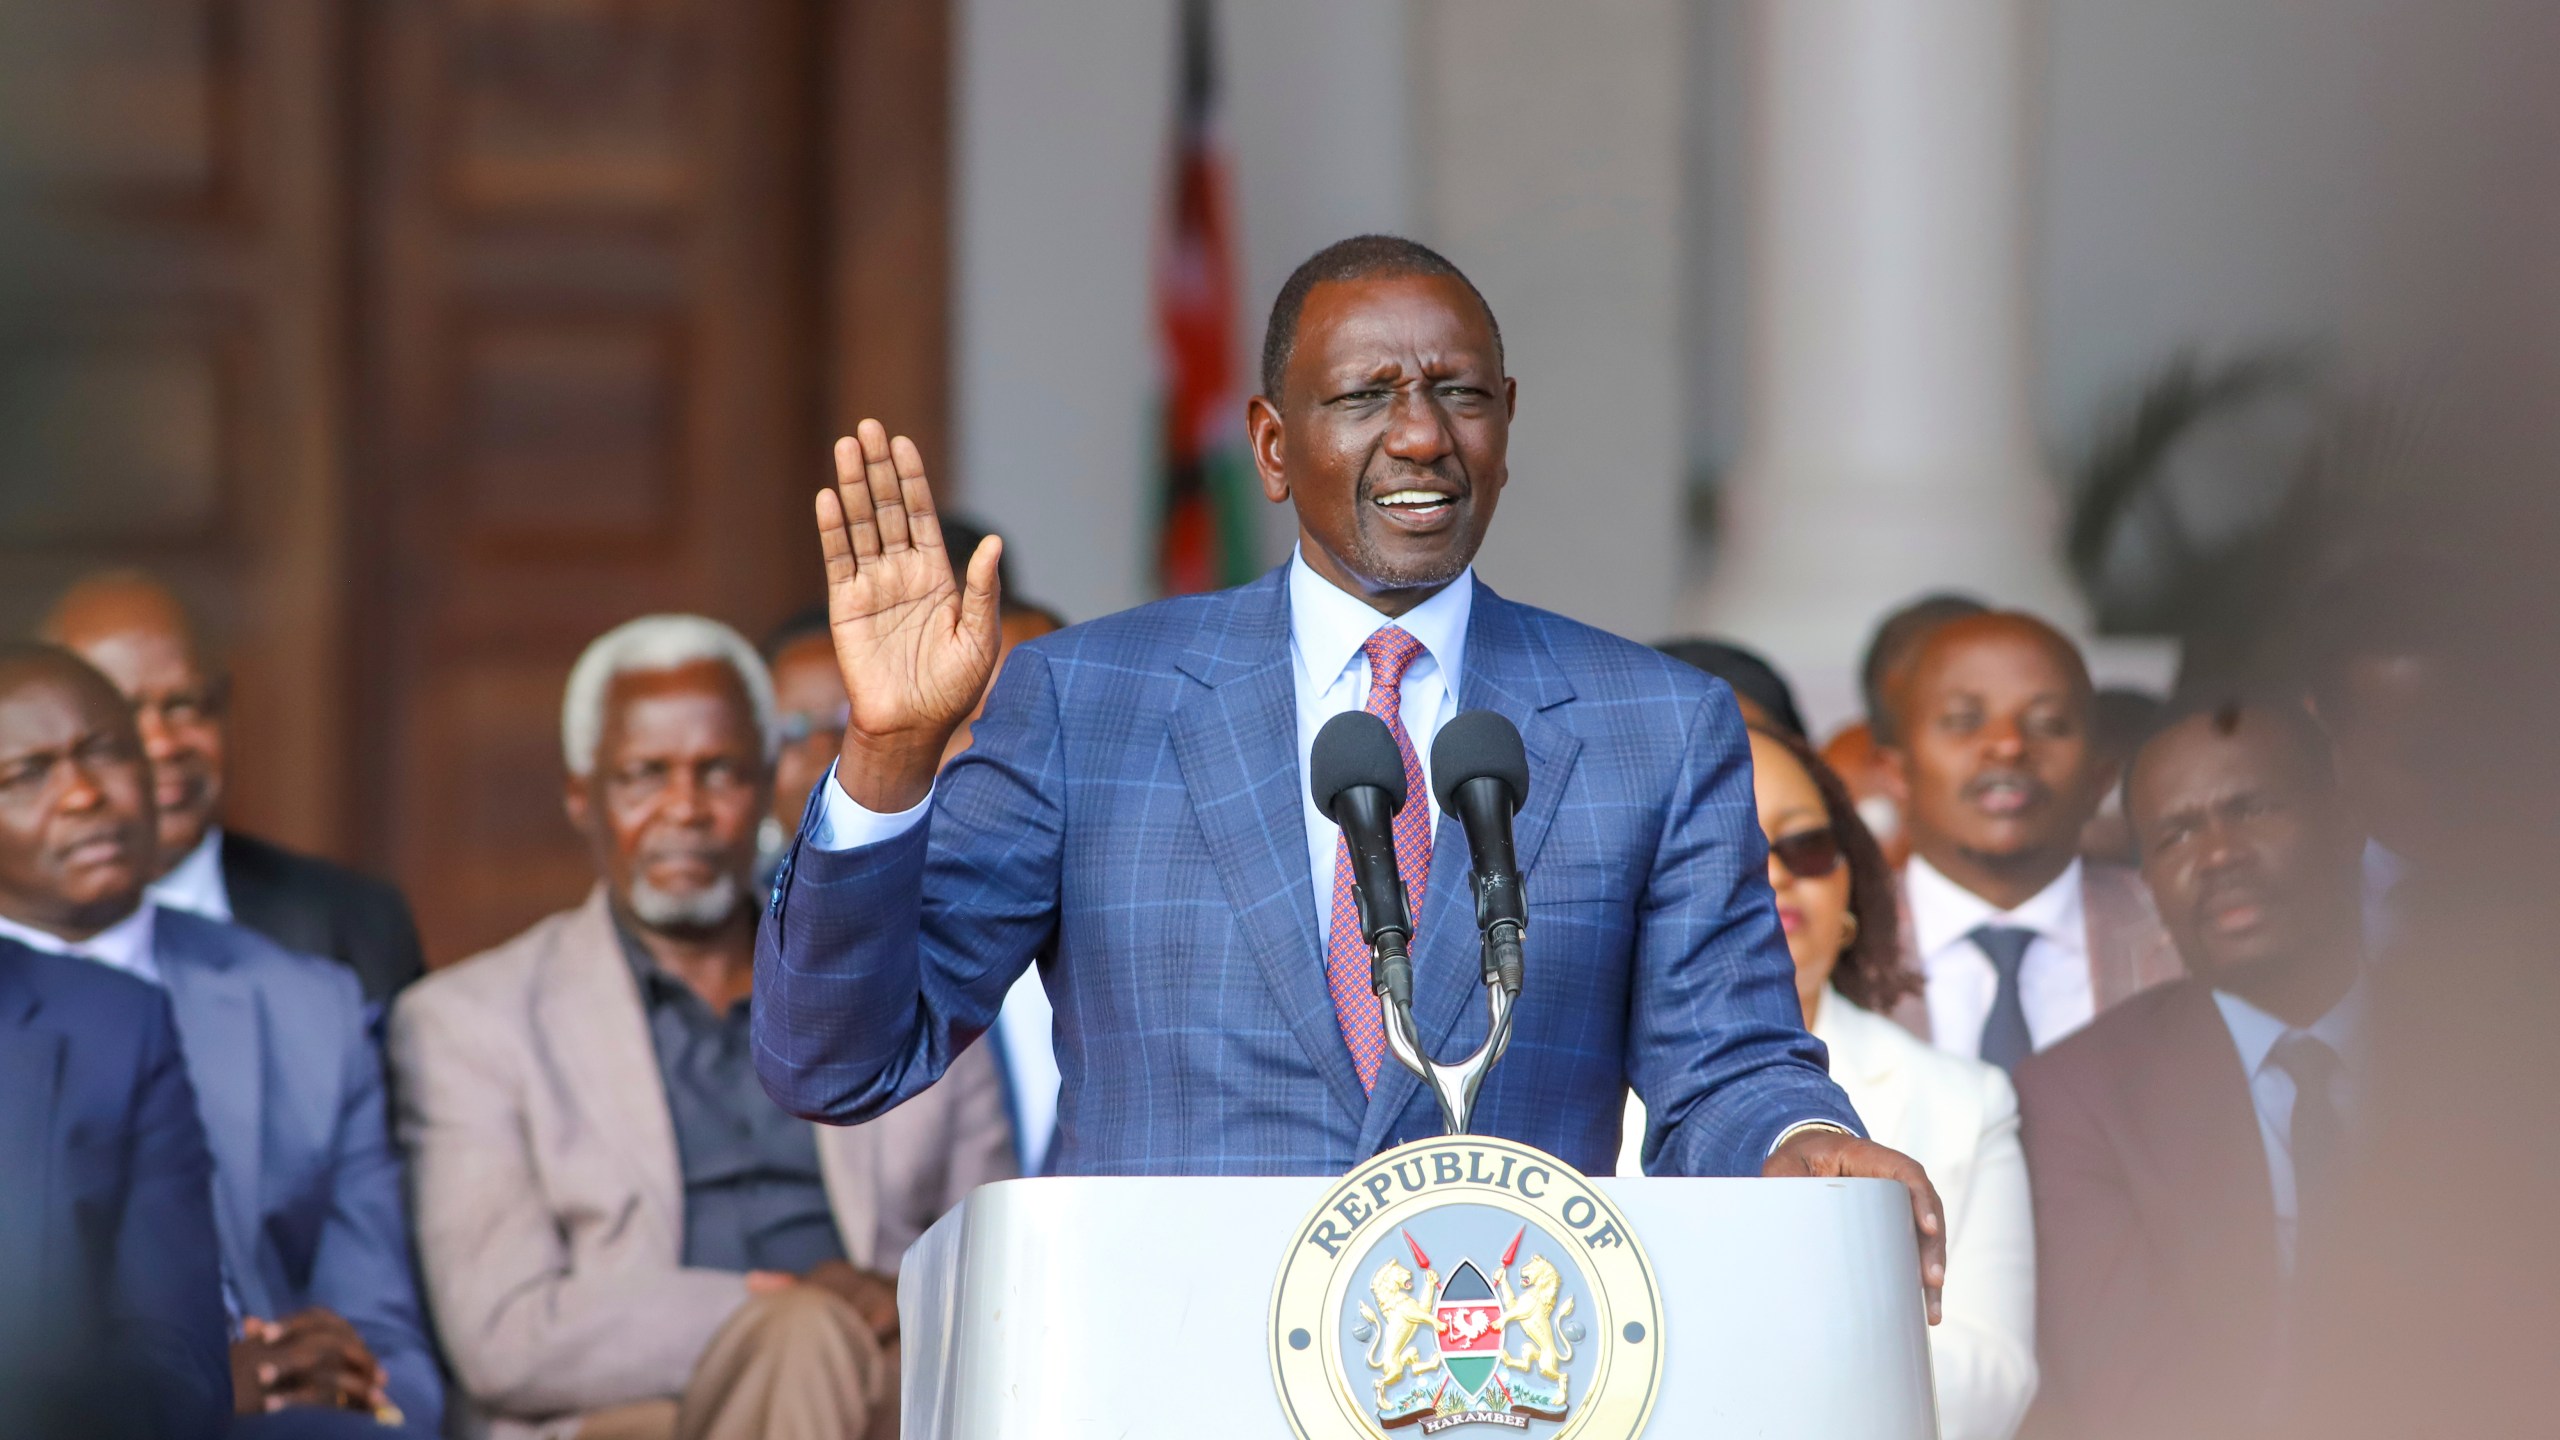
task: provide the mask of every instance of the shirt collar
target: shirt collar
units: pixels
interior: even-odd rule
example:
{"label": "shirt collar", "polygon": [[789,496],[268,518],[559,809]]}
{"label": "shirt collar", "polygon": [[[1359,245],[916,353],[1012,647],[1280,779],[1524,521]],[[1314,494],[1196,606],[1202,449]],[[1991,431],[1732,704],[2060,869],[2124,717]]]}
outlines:
{"label": "shirt collar", "polygon": [[1404,615],[1390,620],[1363,600],[1340,589],[1307,566],[1301,548],[1293,552],[1288,581],[1292,649],[1304,675],[1318,692],[1330,687],[1345,672],[1372,634],[1383,625],[1393,623],[1419,641],[1438,667],[1441,679],[1453,699],[1459,694],[1465,639],[1472,608],[1473,578],[1471,566],[1446,587]]}
{"label": "shirt collar", "polygon": [[[2218,988],[2211,992],[2235,1044],[2245,1073],[2254,1078],[2265,1065],[2275,1044],[2294,1028],[2236,994]],[[2339,1000],[2304,1032],[2326,1043],[2343,1061],[2353,1053],[2361,1034],[2365,999],[2365,985],[2362,973]]]}
{"label": "shirt collar", "polygon": [[2086,942],[2081,861],[2075,857],[2055,880],[2014,909],[2005,912],[1951,880],[1915,852],[1906,865],[1905,890],[1911,912],[1915,947],[1925,961],[1966,940],[1974,930],[1988,923],[2030,929],[2040,938],[2074,953],[2086,950]]}
{"label": "shirt collar", "polygon": [[154,956],[156,907],[147,901],[126,918],[85,939],[74,942],[0,915],[0,937],[14,940],[41,951],[93,960],[155,982],[161,978]]}
{"label": "shirt collar", "polygon": [[222,830],[213,825],[187,855],[149,888],[154,902],[226,922],[234,919],[220,862]]}

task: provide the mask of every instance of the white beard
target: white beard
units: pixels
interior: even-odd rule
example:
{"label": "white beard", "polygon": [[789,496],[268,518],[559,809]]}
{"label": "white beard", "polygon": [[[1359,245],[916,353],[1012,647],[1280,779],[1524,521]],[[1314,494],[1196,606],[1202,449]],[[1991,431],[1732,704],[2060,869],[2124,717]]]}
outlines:
{"label": "white beard", "polygon": [[657,889],[641,878],[633,878],[628,899],[633,916],[652,930],[710,930],[729,920],[744,898],[744,890],[735,876],[723,874],[711,885],[688,894],[675,894]]}

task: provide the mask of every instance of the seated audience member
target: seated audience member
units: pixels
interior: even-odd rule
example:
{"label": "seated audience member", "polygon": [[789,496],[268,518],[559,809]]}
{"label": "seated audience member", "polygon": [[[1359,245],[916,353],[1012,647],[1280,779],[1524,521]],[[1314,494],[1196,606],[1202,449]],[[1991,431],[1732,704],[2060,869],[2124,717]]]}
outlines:
{"label": "seated audience member", "polygon": [[[2098,690],[2094,697],[2092,736],[2098,762],[2111,773],[2119,773],[2160,722],[2166,707],[2161,700],[2141,690],[2111,687]],[[2120,787],[2109,785],[2095,814],[2083,829],[2080,848],[2085,860],[2132,867],[2139,860],[2122,808]]]}
{"label": "seated audience member", "polygon": [[815,785],[829,773],[840,747],[850,712],[834,653],[823,603],[796,613],[766,637],[762,651],[775,689],[777,741],[772,805],[759,827],[758,890],[767,890]]}
{"label": "seated audience member", "polygon": [[502,946],[421,980],[397,1004],[390,1031],[403,1134],[412,1158],[422,1268],[444,1346],[463,1388],[500,1436],[847,1438],[895,1433],[897,1414],[895,1271],[908,1244],[975,1185],[1013,1173],[1011,1141],[993,1068],[982,1049],[963,1051],[941,1083],[877,1122],[841,1130],[792,1119],[767,1099],[753,1068],[748,1023],[758,899],[752,885],[756,831],[773,786],[773,689],[757,653],[726,626],[692,616],[647,616],[591,643],[570,674],[562,709],[566,813],[589,847],[599,879],[589,897]]}
{"label": "seated audience member", "polygon": [[[1910,1035],[1882,1013],[1918,983],[1901,965],[1893,876],[1838,779],[1799,740],[1756,729],[1750,735],[1756,801],[1770,849],[1769,876],[1796,970],[1798,994],[1810,1029],[1828,1048],[1831,1074],[1849,1096],[1873,1138],[1920,1161],[1937,1187],[1947,1220],[1948,1261],[1942,1323],[1928,1335],[1943,1440],[2002,1440],[2016,1430],[2036,1389],[2034,1232],[2014,1094],[2007,1076],[1992,1066],[1942,1052]],[[1631,1097],[1620,1174],[1635,1174],[1644,1131],[1642,1104]]]}
{"label": "seated audience member", "polygon": [[2233,706],[2177,721],[2140,751],[2127,780],[2127,808],[2159,908],[2193,977],[2135,996],[2017,1071],[2038,1214],[2041,1351],[2046,1379],[2036,1418],[2039,1433],[2086,1437],[2205,1436],[2260,1432],[2287,1369],[2292,1277],[2321,1253],[2339,1195],[2362,1059],[2356,832],[2342,817],[2322,737],[2292,706]]}
{"label": "seated audience member", "polygon": [[398,890],[378,880],[218,824],[227,771],[229,678],[213,660],[180,601],[160,584],[138,574],[118,571],[84,580],[60,598],[43,627],[44,637],[73,650],[110,678],[134,706],[152,766],[158,814],[158,853],[164,868],[151,889],[156,903],[254,929],[289,950],[337,960],[356,972],[367,1002],[377,1006],[423,971],[423,952],[409,909]]}
{"label": "seated audience member", "polygon": [[1709,639],[1682,639],[1658,642],[1653,649],[1723,680],[1731,689],[1747,726],[1804,738],[1807,733],[1790,686],[1765,658],[1740,645]]}
{"label": "seated audience member", "polygon": [[[83,960],[52,955],[0,938],[0,1435],[108,1440],[211,1440],[232,1412],[209,1155],[166,998],[146,983]],[[8,845],[0,887],[34,889],[18,862],[79,873],[81,891],[115,883],[98,874],[116,861],[67,853],[86,842],[78,827],[57,824],[51,795],[100,784],[83,755],[40,737],[0,738],[0,830],[55,830],[35,847]]]}
{"label": "seated audience member", "polygon": [[385,1135],[382,1073],[355,978],[342,965],[285,951],[258,933],[148,901],[155,829],[151,777],[130,706],[105,678],[66,650],[29,643],[0,649],[0,752],[38,758],[74,777],[47,786],[26,828],[0,828],[0,936],[43,950],[84,957],[166,987],[212,1157],[218,1260],[227,1298],[242,1324],[229,1364],[239,1434],[378,1435],[396,1410],[420,1434],[434,1434],[442,1409],[441,1385],[418,1312],[396,1161]]}
{"label": "seated audience member", "polygon": [[1896,1006],[1895,1019],[1943,1048],[2006,1068],[2086,1024],[2093,1015],[2179,973],[2176,957],[2134,872],[2081,860],[2079,838],[2114,773],[2099,759],[2092,740],[2092,687],[2076,647],[2048,624],[2019,613],[1983,613],[1945,621],[1929,631],[1888,693],[1895,707],[1888,759],[1913,850],[1904,870],[1909,966],[1923,977],[1924,991]]}
{"label": "seated audience member", "polygon": [[1864,717],[1836,732],[1822,747],[1823,758],[1842,779],[1891,866],[1899,873],[1909,857],[1909,847],[1894,782],[1882,753],[1892,734],[1892,696],[1920,639],[1945,620],[1984,613],[1989,607],[1969,597],[1942,592],[1925,595],[1896,609],[1879,622],[1860,657],[1859,678]]}

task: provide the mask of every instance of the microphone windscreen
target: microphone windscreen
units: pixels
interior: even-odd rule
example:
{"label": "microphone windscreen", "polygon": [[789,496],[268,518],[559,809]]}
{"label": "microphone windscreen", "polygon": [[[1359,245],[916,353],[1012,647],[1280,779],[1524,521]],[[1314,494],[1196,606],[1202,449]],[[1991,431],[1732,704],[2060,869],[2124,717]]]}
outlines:
{"label": "microphone windscreen", "polygon": [[1406,799],[1406,779],[1402,760],[1392,735],[1382,720],[1362,709],[1338,713],[1321,728],[1311,750],[1309,766],[1310,792],[1320,812],[1331,818],[1335,802],[1344,790],[1359,786],[1375,786],[1388,794],[1390,814],[1401,809]]}
{"label": "microphone windscreen", "polygon": [[1456,794],[1468,781],[1488,777],[1500,779],[1508,789],[1515,812],[1526,800],[1529,787],[1529,772],[1523,742],[1517,728],[1499,712],[1481,709],[1461,713],[1442,727],[1431,748],[1431,784],[1443,810],[1457,810]]}

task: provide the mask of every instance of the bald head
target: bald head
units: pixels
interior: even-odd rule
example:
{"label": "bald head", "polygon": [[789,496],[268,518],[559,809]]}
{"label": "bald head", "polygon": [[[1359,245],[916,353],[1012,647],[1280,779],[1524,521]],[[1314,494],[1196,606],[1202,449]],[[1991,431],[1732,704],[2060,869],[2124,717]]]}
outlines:
{"label": "bald head", "polygon": [[219,811],[226,777],[228,684],[182,601],[164,585],[139,571],[100,572],[75,584],[57,601],[40,628],[44,637],[74,652],[106,676],[131,704],[152,769],[159,828],[158,852],[166,866],[179,863],[204,840]]}
{"label": "bald head", "polygon": [[67,650],[44,644],[0,644],[0,915],[73,941],[83,939],[131,914],[155,871],[152,808],[148,770],[127,704],[107,679]]}
{"label": "bald head", "polygon": [[1906,822],[1914,850],[1942,873],[2004,909],[2015,908],[2057,878],[2077,854],[2079,833],[2102,798],[2112,775],[2092,744],[2093,693],[2085,666],[2071,641],[2042,620],[2009,611],[1949,618],[1928,633],[1912,656],[1906,677],[1891,694],[1898,720],[1889,756],[1902,788]]}

